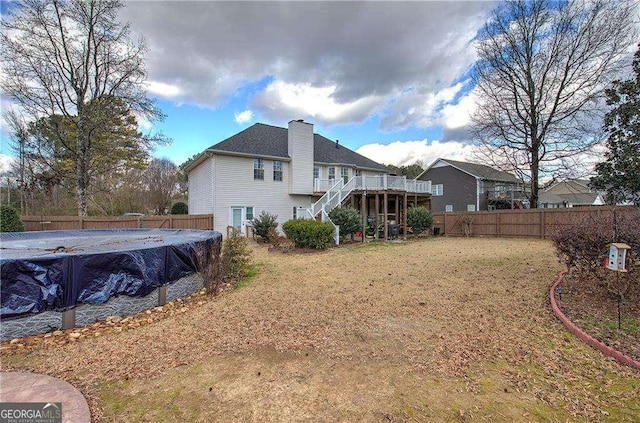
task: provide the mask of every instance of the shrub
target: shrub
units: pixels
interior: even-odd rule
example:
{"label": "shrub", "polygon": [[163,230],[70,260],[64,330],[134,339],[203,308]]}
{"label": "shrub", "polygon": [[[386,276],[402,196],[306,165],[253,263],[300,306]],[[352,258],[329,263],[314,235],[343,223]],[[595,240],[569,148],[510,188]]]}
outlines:
{"label": "shrub", "polygon": [[417,235],[421,233],[432,226],[433,222],[433,216],[431,212],[424,207],[420,206],[421,207],[412,207],[408,209],[407,214],[407,225],[410,226],[413,230],[414,235]]}
{"label": "shrub", "polygon": [[330,222],[319,222],[315,220],[297,219],[293,219],[284,223],[282,227],[285,234],[298,248],[305,248],[324,249],[332,245],[334,229]]}
{"label": "shrub", "polygon": [[[554,243],[558,255],[567,267],[588,274],[597,274],[602,267],[604,258],[608,253],[607,245],[615,240],[610,219],[604,222],[599,218],[592,216],[587,216],[577,220],[570,226],[558,228],[551,233],[551,238]],[[627,257],[628,267],[630,271],[638,265],[638,250],[640,246],[640,212],[619,215],[616,220],[617,234],[617,241],[628,244],[631,248]]]}
{"label": "shrub", "polygon": [[247,239],[236,229],[234,229],[228,238],[224,240],[222,245],[221,262],[223,267],[224,275],[237,279],[242,278],[246,276],[247,268],[251,259],[251,252],[248,246]]}
{"label": "shrub", "polygon": [[0,206],[0,232],[24,232],[24,225],[19,216],[17,212],[13,207],[9,206]]}
{"label": "shrub", "polygon": [[340,207],[332,210],[329,214],[330,219],[332,220],[334,224],[340,226],[340,236],[348,236],[361,229],[361,221],[360,216],[357,210],[349,208],[340,208]]}
{"label": "shrub", "polygon": [[188,205],[183,202],[176,202],[171,208],[171,214],[174,215],[183,215],[188,214]]}
{"label": "shrub", "polygon": [[576,220],[573,225],[557,228],[551,234],[551,238],[554,244],[560,260],[564,262],[568,268],[575,268],[582,272],[591,273],[596,273],[598,269],[602,267],[602,262],[607,250],[607,244],[612,241],[612,232],[608,227],[601,222],[590,216],[586,216]]}
{"label": "shrub", "polygon": [[256,235],[265,240],[269,239],[268,238],[270,228],[277,228],[278,225],[277,220],[278,215],[273,215],[263,210],[260,215],[251,220],[254,231]]}

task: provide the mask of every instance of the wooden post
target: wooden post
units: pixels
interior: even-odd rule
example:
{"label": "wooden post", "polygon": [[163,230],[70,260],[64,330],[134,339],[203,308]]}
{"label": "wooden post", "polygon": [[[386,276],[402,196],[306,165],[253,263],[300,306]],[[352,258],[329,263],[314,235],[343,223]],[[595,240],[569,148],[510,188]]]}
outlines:
{"label": "wooden post", "polygon": [[375,230],[374,235],[374,239],[378,239],[378,233],[379,215],[379,205],[380,207],[379,195],[377,192],[375,195],[375,224],[374,226]]}
{"label": "wooden post", "polygon": [[404,228],[403,232],[403,236],[406,241],[407,235],[407,227],[408,229],[407,220],[407,212],[408,204],[407,206],[408,199],[408,195],[405,191],[404,197],[403,210],[403,228]]}
{"label": "wooden post", "polygon": [[79,223],[80,229],[84,229],[84,221],[83,217],[79,217],[78,220],[79,218]]}
{"label": "wooden post", "polygon": [[500,237],[500,232],[501,234],[500,227],[500,213],[498,210],[496,213],[496,237]]}
{"label": "wooden post", "polygon": [[388,195],[386,190],[385,189],[383,196],[383,227],[384,241],[388,241]]}
{"label": "wooden post", "polygon": [[447,218],[447,214],[445,211],[443,214],[443,229],[442,234],[447,234],[446,225]]}
{"label": "wooden post", "polygon": [[362,228],[362,241],[364,244],[366,235],[367,213],[367,198],[364,191],[361,195],[361,201],[360,208],[361,212]]}
{"label": "wooden post", "polygon": [[545,213],[544,208],[538,210],[540,210],[540,238],[543,239],[544,239],[545,235]]}
{"label": "wooden post", "polygon": [[399,195],[396,194],[395,201],[395,210],[396,224],[400,225],[399,224],[400,217],[399,214]]}

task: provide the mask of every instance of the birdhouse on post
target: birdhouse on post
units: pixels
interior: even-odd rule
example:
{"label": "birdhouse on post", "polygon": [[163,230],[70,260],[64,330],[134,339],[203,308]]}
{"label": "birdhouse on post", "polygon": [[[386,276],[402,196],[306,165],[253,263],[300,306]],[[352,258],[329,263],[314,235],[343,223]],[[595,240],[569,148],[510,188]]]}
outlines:
{"label": "birdhouse on post", "polygon": [[629,245],[622,243],[613,243],[609,245],[609,253],[607,265],[608,269],[620,272],[626,272],[626,255],[627,251],[631,248]]}

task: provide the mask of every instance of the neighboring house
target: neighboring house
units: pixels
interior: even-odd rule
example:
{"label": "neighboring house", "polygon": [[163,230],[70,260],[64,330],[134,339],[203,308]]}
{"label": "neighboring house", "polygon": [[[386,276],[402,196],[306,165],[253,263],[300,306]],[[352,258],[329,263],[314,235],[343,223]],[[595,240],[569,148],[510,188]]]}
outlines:
{"label": "neighboring house", "polygon": [[523,194],[523,183],[513,175],[484,165],[439,158],[422,172],[416,179],[431,182],[432,193],[431,204],[433,212],[475,211],[525,207],[527,203]]}
{"label": "neighboring house", "polygon": [[[214,229],[225,234],[229,226],[234,227],[245,233],[249,221],[263,211],[275,214],[280,225],[290,219],[304,217],[319,217],[326,219],[331,208],[350,202],[350,206],[360,210],[365,222],[368,215],[383,216],[392,221],[386,213],[392,203],[386,196],[393,192],[397,195],[401,192],[405,194],[402,200],[395,199],[394,208],[406,205],[406,193],[411,191],[415,203],[418,196],[422,199],[429,196],[430,187],[426,184],[387,175],[386,167],[318,134],[314,134],[312,124],[295,119],[285,128],[258,123],[212,146],[199,155],[186,169],[189,181],[188,204],[190,214],[214,214]],[[381,208],[379,195],[387,200],[387,209]],[[402,185],[402,189],[391,190],[395,183]]]}
{"label": "neighboring house", "polygon": [[599,192],[590,188],[588,180],[571,179],[569,180],[555,183],[539,193],[538,208],[560,208],[599,205],[605,205],[603,195]]}

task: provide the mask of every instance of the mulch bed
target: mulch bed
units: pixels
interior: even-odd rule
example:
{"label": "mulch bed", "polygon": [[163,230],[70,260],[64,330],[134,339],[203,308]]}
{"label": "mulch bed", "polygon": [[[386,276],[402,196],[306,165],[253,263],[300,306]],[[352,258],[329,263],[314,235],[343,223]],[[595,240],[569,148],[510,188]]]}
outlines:
{"label": "mulch bed", "polygon": [[622,330],[618,329],[618,310],[616,290],[612,287],[615,282],[615,273],[608,271],[601,271],[596,275],[582,275],[569,273],[561,283],[562,291],[562,298],[557,302],[567,317],[592,336],[599,340],[640,362],[640,281],[636,275],[624,275],[622,280],[627,286],[621,305],[621,312]]}

